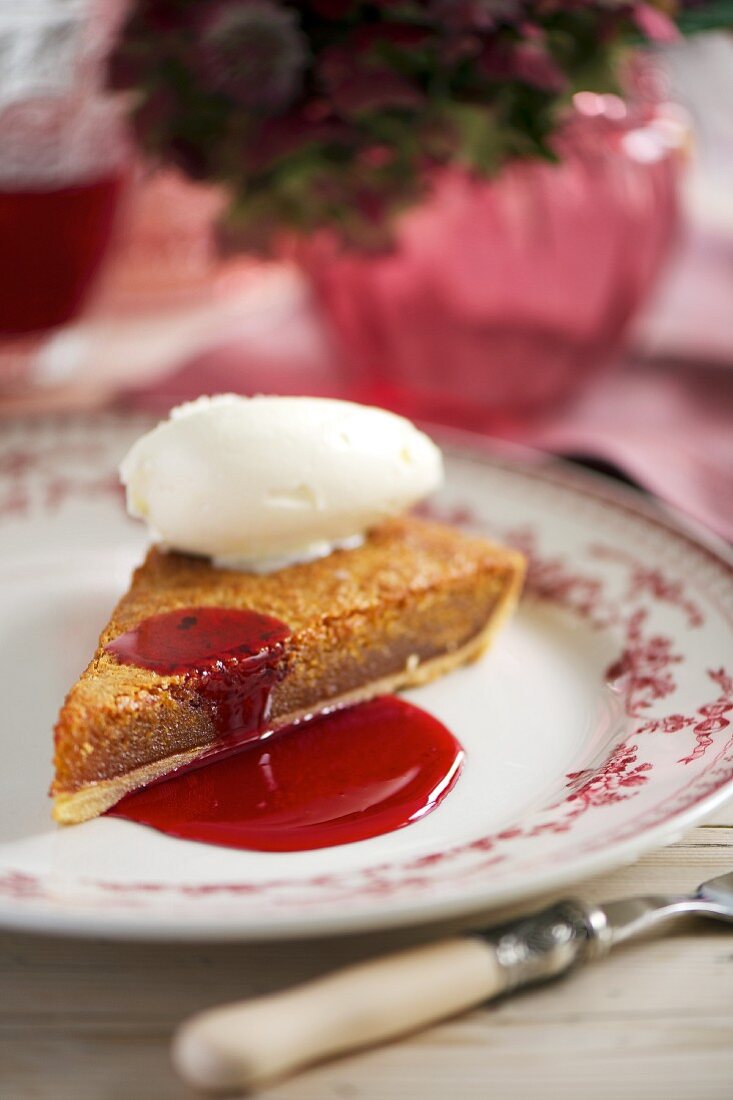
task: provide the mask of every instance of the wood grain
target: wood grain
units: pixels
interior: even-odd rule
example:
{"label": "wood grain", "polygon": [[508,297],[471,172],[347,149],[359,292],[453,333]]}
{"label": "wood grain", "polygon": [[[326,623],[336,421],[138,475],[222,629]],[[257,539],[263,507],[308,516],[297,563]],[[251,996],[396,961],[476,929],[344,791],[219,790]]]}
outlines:
{"label": "wood grain", "polygon": [[[733,1094],[733,935],[725,928],[696,924],[669,938],[630,945],[599,965],[586,968],[565,981],[462,1016],[402,1042],[317,1069],[267,1092],[270,1100],[502,1100],[631,1100],[729,1100]],[[168,1044],[173,1027],[190,1013],[221,1002],[275,989],[384,950],[430,939],[437,929],[424,929],[306,943],[202,946],[114,944],[9,934],[0,936],[0,1094],[4,1100],[189,1100],[194,1095],[177,1082],[168,1064]],[[705,826],[692,831],[680,843],[642,858],[636,865],[580,884],[576,892],[595,900],[635,892],[688,890],[704,879],[733,868],[733,802]]]}

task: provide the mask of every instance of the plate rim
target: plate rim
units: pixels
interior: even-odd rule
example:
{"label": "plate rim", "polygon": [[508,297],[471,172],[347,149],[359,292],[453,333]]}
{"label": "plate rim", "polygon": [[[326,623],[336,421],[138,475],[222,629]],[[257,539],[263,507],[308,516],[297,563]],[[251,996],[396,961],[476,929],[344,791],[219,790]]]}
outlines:
{"label": "plate rim", "polygon": [[[494,890],[490,899],[467,898],[424,899],[419,902],[401,903],[392,910],[367,914],[356,912],[336,919],[321,917],[304,922],[296,917],[273,921],[271,916],[249,920],[243,929],[236,915],[227,913],[185,924],[150,918],[150,914],[116,913],[100,922],[100,912],[79,910],[69,912],[21,905],[0,911],[0,930],[116,941],[186,943],[217,942],[258,943],[366,934],[461,920],[469,925],[485,914],[487,927],[496,922],[498,913],[521,902],[537,901],[567,885],[569,897],[575,895],[575,885],[583,880],[631,865],[647,853],[674,844],[690,828],[728,799],[733,789],[733,779],[729,779],[717,790],[686,810],[642,834],[643,839],[618,842],[606,853],[591,852],[573,862],[571,876],[566,865],[545,874],[527,889],[512,887]],[[691,891],[699,884],[690,882]]]}

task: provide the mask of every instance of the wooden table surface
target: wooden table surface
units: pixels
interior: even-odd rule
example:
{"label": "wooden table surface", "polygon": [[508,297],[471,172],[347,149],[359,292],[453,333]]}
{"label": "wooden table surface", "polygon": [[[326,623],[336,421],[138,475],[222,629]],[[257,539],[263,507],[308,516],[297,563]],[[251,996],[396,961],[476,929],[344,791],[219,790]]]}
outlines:
{"label": "wooden table surface", "polygon": [[[587,967],[565,981],[472,1012],[405,1041],[314,1070],[268,1091],[269,1100],[529,1100],[730,1100],[733,1095],[733,930],[700,922],[668,938],[629,945],[596,967]],[[0,1097],[8,1100],[184,1100],[195,1095],[175,1079],[167,1061],[171,1030],[191,1012],[220,1002],[274,989],[383,950],[429,938],[430,929],[319,942],[239,946],[138,945],[8,934],[0,936]],[[703,880],[733,868],[733,803],[673,847],[647,855],[634,866],[583,883],[578,893],[593,899],[650,891],[687,891]]]}

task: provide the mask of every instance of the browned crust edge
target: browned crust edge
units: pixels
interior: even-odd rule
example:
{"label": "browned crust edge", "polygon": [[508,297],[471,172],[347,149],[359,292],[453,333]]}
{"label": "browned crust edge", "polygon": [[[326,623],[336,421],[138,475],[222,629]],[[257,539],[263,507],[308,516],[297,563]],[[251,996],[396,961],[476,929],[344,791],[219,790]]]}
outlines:
{"label": "browned crust edge", "polygon": [[[460,648],[425,661],[414,667],[407,666],[400,672],[328,701],[322,709],[353,704],[377,696],[424,684],[478,658],[487,648],[517,603],[522,585],[522,573],[517,571],[493,610],[490,620],[481,632]],[[64,825],[81,823],[104,813],[128,793],[151,782],[196,759],[210,749],[208,745],[169,756],[117,777],[96,782],[70,793],[62,793],[55,796],[52,813],[55,820]],[[295,713],[284,717],[278,725],[286,725],[304,717],[304,713]],[[318,709],[311,708],[308,713],[320,713]]]}

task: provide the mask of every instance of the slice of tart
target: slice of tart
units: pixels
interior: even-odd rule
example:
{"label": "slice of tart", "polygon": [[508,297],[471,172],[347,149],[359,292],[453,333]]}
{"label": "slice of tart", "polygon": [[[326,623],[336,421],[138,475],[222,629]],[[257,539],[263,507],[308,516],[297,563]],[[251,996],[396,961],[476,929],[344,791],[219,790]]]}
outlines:
{"label": "slice of tart", "polygon": [[[331,708],[423,683],[479,656],[518,598],[524,569],[522,555],[479,538],[407,515],[384,522],[370,532],[361,546],[263,575],[215,567],[202,558],[152,548],[105,628],[93,659],[65,700],[55,730],[54,817],[61,823],[80,822],[105,812],[127,793],[229,745]],[[194,626],[201,608],[255,614],[284,628],[271,634],[265,658],[260,654],[231,655],[204,668],[143,667],[126,655],[125,640],[165,616],[178,615],[176,629]],[[236,682],[237,711],[234,719],[212,687],[226,690],[228,679]]]}

